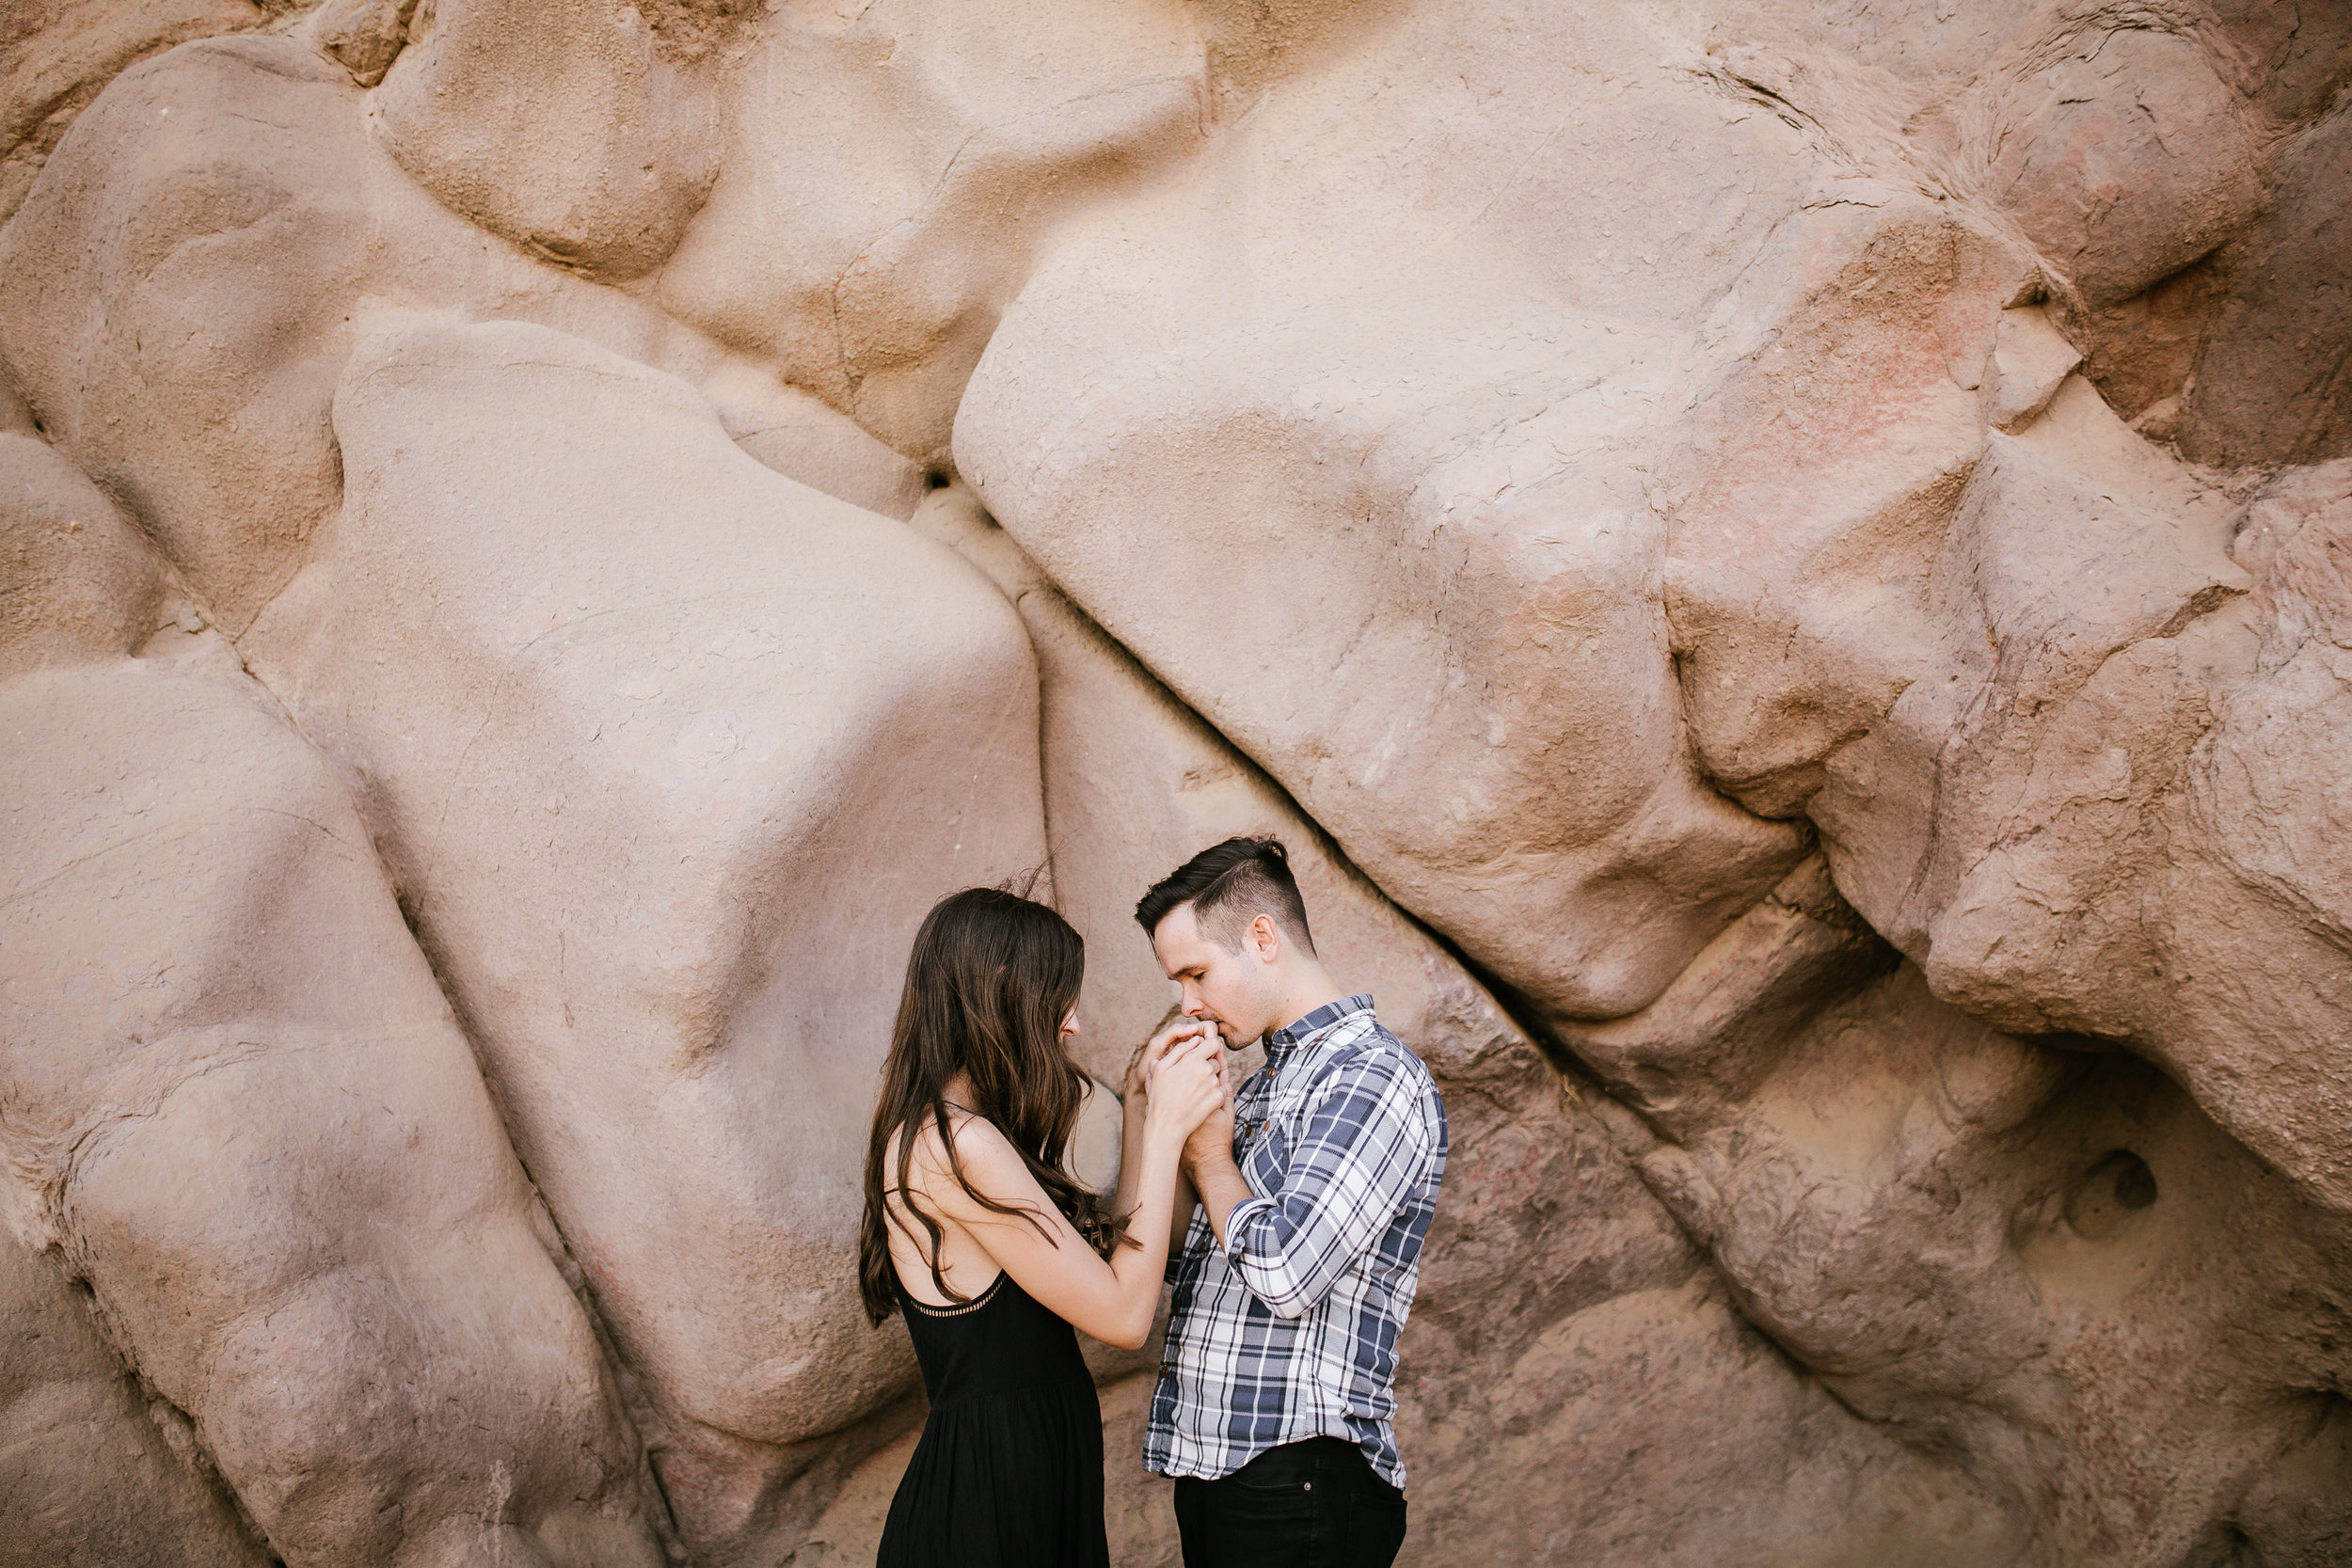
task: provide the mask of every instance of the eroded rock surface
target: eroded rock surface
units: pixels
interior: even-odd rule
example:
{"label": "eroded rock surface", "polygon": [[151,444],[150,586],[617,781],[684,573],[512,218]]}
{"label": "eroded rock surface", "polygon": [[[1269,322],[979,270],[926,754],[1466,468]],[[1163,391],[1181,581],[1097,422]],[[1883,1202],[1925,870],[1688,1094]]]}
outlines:
{"label": "eroded rock surface", "polygon": [[[2111,8],[2064,2],[1107,4],[1100,0],[347,0],[136,6],[94,0],[0,19],[1,1130],[15,1243],[1,1271],[0,1504],[36,1521],[0,1551],[123,1563],[835,1562],[868,1555],[920,1402],[900,1331],[865,1328],[849,1275],[859,1147],[907,941],[938,895],[1039,870],[1090,947],[1081,1055],[1111,1083],[1170,1000],[1129,914],[1140,888],[1209,840],[1272,830],[1292,844],[1326,956],[1432,1064],[1453,1108],[1456,1150],[1403,1366],[1417,1562],[2176,1565],[2352,1562],[2352,325],[2344,281],[2352,17],[2313,0]],[[1174,1561],[1166,1494],[1133,1463],[1149,1370],[1100,1353],[1119,1560]]]}
{"label": "eroded rock surface", "polygon": [[[0,436],[8,556],[119,594],[116,620],[40,613],[67,597],[50,576],[24,619],[49,656],[0,687],[8,814],[0,829],[0,1050],[6,1053],[7,1217],[18,1239],[52,1254],[84,1285],[115,1347],[192,1433],[270,1547],[288,1563],[457,1562],[524,1552],[572,1562],[659,1562],[639,1452],[588,1318],[559,1269],[562,1246],[507,1144],[464,1036],[407,930],[364,826],[326,765],[253,688],[127,657],[144,595],[124,566],[144,549],[105,499],[36,440]],[[201,1509],[166,1489],[153,1505],[192,1514],[190,1551],[210,1550]],[[84,1511],[116,1507],[104,1474],[87,1476]],[[126,1484],[162,1485],[135,1445]],[[23,1312],[56,1316],[30,1281]]]}
{"label": "eroded rock surface", "polygon": [[0,1562],[10,1568],[45,1568],[81,1562],[186,1562],[193,1568],[261,1568],[268,1560],[202,1463],[183,1418],[153,1405],[110,1351],[93,1321],[90,1301],[54,1263],[8,1239],[0,1244],[0,1324],[8,1338],[0,1365],[0,1502],[12,1525],[0,1548]]}
{"label": "eroded rock surface", "polygon": [[937,897],[1043,863],[1034,664],[1012,610],[969,565],[898,524],[780,478],[732,446],[706,402],[683,382],[543,326],[391,326],[361,342],[334,404],[345,497],[311,566],[245,641],[256,669],[342,769],[482,1054],[521,1154],[575,1250],[618,1348],[660,1419],[656,1458],[681,1530],[697,1550],[753,1559],[789,1527],[808,1445],[902,1392],[913,1372],[902,1338],[867,1328],[853,1286],[865,1102],[881,1067],[908,934]]}

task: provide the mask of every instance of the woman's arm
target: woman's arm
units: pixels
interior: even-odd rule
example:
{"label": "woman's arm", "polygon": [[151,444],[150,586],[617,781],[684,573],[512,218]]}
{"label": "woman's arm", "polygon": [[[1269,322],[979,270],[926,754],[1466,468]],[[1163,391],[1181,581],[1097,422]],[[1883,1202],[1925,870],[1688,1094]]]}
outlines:
{"label": "woman's arm", "polygon": [[1171,1050],[1154,1068],[1136,1149],[1122,1156],[1122,1190],[1134,1165],[1136,1201],[1129,1216],[1131,1241],[1105,1261],[1078,1235],[1038,1185],[1020,1154],[989,1121],[966,1119],[956,1129],[956,1149],[972,1187],[994,1202],[1021,1207],[1026,1214],[998,1214],[983,1207],[956,1181],[930,1129],[923,1133],[912,1179],[925,1206],[965,1232],[1032,1297],[1094,1338],[1123,1348],[1139,1348],[1149,1336],[1165,1271],[1178,1159],[1185,1133],[1220,1100],[1221,1081],[1212,1045]]}
{"label": "woman's arm", "polygon": [[1129,1071],[1122,1100],[1122,1132],[1119,1171],[1113,1201],[1113,1212],[1123,1218],[1132,1215],[1140,1187],[1141,1158],[1148,1092],[1144,1069],[1149,1058],[1149,1046]]}
{"label": "woman's arm", "polygon": [[[1141,1159],[1150,1070],[1174,1048],[1193,1037],[1212,1045],[1222,1044],[1208,1026],[1188,1019],[1181,1019],[1165,1029],[1138,1052],[1128,1071],[1122,1101],[1123,1118],[1120,1166],[1114,1200],[1114,1212],[1136,1226],[1134,1211],[1140,1185]],[[1168,1249],[1171,1254],[1181,1247],[1199,1198],[1180,1162],[1170,1206]]]}

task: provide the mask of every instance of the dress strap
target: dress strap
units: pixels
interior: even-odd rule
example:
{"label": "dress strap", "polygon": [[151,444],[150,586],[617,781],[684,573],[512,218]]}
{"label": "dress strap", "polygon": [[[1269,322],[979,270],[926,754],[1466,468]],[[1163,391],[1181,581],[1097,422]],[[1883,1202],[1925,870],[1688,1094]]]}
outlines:
{"label": "dress strap", "polygon": [[960,1305],[951,1307],[935,1307],[918,1300],[906,1289],[903,1280],[899,1281],[899,1293],[906,1307],[928,1317],[944,1318],[967,1314],[980,1309],[993,1298],[1009,1275],[1001,1267],[998,1274],[979,1294]]}

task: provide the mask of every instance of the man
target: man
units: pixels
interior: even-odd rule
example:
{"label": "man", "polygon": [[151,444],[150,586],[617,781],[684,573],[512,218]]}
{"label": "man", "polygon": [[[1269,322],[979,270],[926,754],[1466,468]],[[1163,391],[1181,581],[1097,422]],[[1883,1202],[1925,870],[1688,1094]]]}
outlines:
{"label": "man", "polygon": [[1267,1060],[1186,1143],[1169,1272],[1174,1304],[1146,1440],[1146,1466],[1177,1479],[1175,1503],[1186,1568],[1389,1568],[1406,1534],[1405,1473],[1392,1429],[1396,1347],[1415,1293],[1419,1261],[1447,1156],[1443,1102],[1425,1067],[1375,1020],[1371,996],[1343,994],[1319,963],[1297,887],[1279,840],[1233,838],[1202,852],[1144,895],[1136,911],[1166,973],[1182,987],[1184,1020],[1161,1032],[1153,1047],[1207,1024],[1233,1050],[1263,1038]]}

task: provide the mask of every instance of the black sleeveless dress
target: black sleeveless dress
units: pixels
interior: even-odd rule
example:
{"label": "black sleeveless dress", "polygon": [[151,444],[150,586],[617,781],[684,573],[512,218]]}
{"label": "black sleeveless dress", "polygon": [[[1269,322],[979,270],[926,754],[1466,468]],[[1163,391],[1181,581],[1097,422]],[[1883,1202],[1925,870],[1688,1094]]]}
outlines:
{"label": "black sleeveless dress", "polygon": [[889,1511],[876,1568],[1109,1568],[1104,1513],[1104,1468],[1100,1404],[1072,1327],[1001,1273],[989,1289],[960,1307],[932,1307],[914,1300],[900,1284],[898,1293],[930,1400],[929,1418]]}

